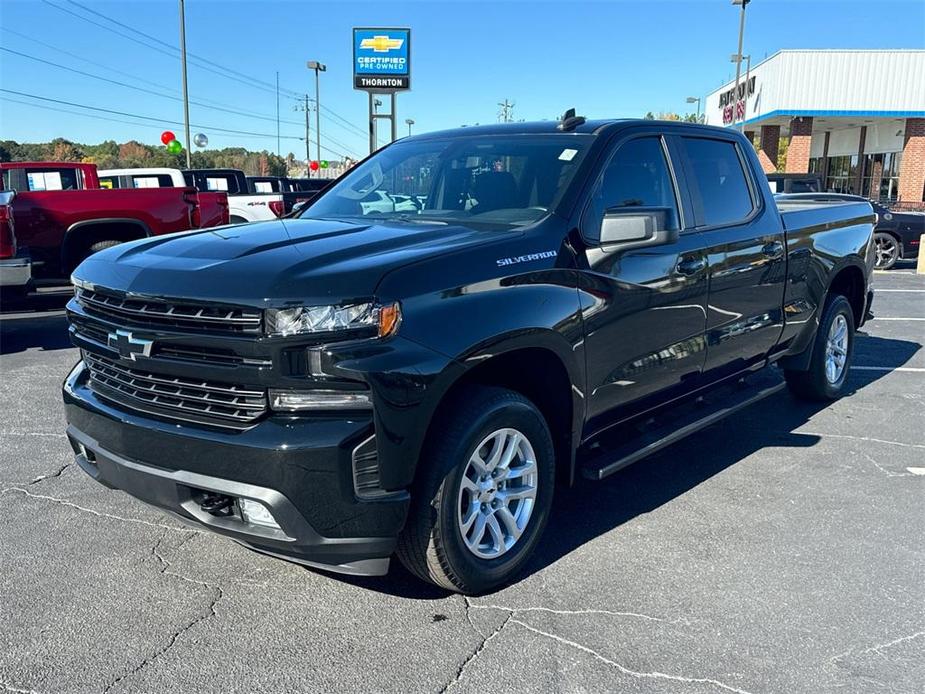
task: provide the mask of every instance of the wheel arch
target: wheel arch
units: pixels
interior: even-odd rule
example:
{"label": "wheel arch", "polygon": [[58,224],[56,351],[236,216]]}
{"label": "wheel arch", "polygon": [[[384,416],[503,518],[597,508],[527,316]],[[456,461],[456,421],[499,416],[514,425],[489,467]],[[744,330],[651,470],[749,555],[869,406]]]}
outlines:
{"label": "wheel arch", "polygon": [[71,272],[79,261],[80,250],[99,240],[108,240],[103,237],[121,241],[127,241],[150,237],[152,233],[151,229],[141,220],[133,218],[101,218],[76,222],[66,229],[61,248],[61,264],[67,273]]}
{"label": "wheel arch", "polygon": [[584,412],[581,390],[575,387],[577,364],[568,365],[568,357],[548,344],[519,345],[513,344],[506,349],[486,349],[470,355],[460,362],[468,368],[456,372],[452,380],[443,384],[436,405],[428,422],[422,443],[422,449],[434,434],[438,421],[452,403],[456,394],[468,387],[480,385],[506,388],[524,396],[538,408],[549,426],[555,447],[557,476],[560,481],[571,483],[574,478],[575,452],[581,431],[581,422]]}

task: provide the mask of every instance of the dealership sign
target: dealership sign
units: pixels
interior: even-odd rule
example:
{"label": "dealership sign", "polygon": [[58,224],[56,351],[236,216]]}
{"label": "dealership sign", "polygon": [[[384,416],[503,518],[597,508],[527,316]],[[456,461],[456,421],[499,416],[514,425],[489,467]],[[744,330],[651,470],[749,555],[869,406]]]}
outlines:
{"label": "dealership sign", "polygon": [[358,89],[374,92],[391,92],[410,89],[410,28],[353,28],[353,39],[354,87]]}
{"label": "dealership sign", "polygon": [[723,123],[727,125],[744,119],[746,110],[746,100],[755,93],[756,80],[756,76],[751,76],[748,80],[743,82],[738,85],[738,94],[734,87],[724,92],[719,95],[719,105],[723,111]]}

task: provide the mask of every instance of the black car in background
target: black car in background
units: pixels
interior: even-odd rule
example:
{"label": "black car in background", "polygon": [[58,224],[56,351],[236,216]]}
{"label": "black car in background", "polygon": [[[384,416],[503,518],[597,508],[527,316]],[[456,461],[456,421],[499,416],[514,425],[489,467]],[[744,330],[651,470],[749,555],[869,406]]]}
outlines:
{"label": "black car in background", "polygon": [[253,193],[302,192],[318,193],[330,184],[333,179],[298,178],[272,176],[246,176],[249,191]]}
{"label": "black car in background", "polygon": [[925,232],[925,212],[903,211],[892,210],[881,204],[857,195],[830,193],[809,193],[791,197],[787,199],[795,198],[828,202],[837,201],[869,201],[878,215],[878,222],[873,233],[876,246],[876,270],[890,270],[901,259],[915,259],[918,255],[921,237]]}

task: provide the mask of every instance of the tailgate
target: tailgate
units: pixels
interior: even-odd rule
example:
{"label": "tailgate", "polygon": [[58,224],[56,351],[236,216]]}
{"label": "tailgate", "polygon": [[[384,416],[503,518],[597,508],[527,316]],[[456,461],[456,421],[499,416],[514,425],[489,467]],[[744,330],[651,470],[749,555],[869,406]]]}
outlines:
{"label": "tailgate", "polygon": [[224,192],[198,192],[199,218],[199,228],[206,228],[228,224],[229,222],[229,214],[227,194]]}

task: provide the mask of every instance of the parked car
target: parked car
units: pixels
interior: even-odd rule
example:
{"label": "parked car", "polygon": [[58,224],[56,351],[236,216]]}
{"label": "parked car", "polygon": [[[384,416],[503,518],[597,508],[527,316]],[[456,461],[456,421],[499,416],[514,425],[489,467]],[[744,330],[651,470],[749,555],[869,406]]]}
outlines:
{"label": "parked car", "polygon": [[[74,267],[90,254],[126,241],[221,224],[229,221],[225,194],[203,194],[190,187],[158,190],[139,189],[127,190],[101,190],[95,164],[56,162],[0,162],[3,191],[17,191],[10,204],[15,223],[17,252],[15,277],[24,283],[15,285],[19,291],[27,291],[34,278],[67,278]],[[11,273],[5,273],[12,283]]]}
{"label": "parked car", "polygon": [[318,193],[331,183],[333,179],[296,178],[273,176],[247,176],[248,190],[253,193],[289,192]]}
{"label": "parked car", "polygon": [[798,199],[814,200],[828,202],[869,202],[879,217],[874,232],[874,241],[876,248],[876,270],[890,270],[901,259],[917,259],[922,236],[925,232],[925,212],[893,210],[878,202],[872,202],[860,196],[830,193],[800,195]]}
{"label": "parked car", "polygon": [[286,212],[283,194],[252,194],[249,190],[246,178],[243,172],[235,169],[207,169],[183,171],[176,169],[150,168],[108,170],[100,172],[105,185],[114,180],[114,187],[132,187],[135,182],[142,181],[149,187],[194,187],[200,191],[209,192],[224,192],[228,198],[230,223],[235,224],[276,219]]}
{"label": "parked car", "polygon": [[788,173],[769,173],[767,177],[770,188],[773,193],[784,193],[788,194],[795,193],[821,193],[824,189],[824,183],[821,175],[809,173],[808,174]]}
{"label": "parked car", "polygon": [[15,191],[0,191],[0,291],[18,291],[27,287],[31,279],[31,265],[29,257],[25,250],[18,247],[15,231],[13,213],[12,202],[15,196]]}
{"label": "parked car", "polygon": [[[846,394],[856,328],[865,322],[871,302],[873,208],[866,202],[819,203],[772,198],[752,145],[736,130],[661,121],[587,121],[571,112],[560,121],[472,127],[399,139],[354,168],[287,224],[255,224],[235,234],[187,234],[165,242],[141,241],[92,256],[74,272],[78,290],[67,309],[71,337],[83,356],[63,385],[67,432],[79,466],[93,478],[262,552],[332,571],[384,575],[394,554],[418,577],[455,592],[482,593],[516,577],[541,539],[558,483],[602,478],[788,385],[797,398],[828,401]],[[370,194],[411,195],[410,186],[428,188],[425,206],[414,211],[365,208]]]}

